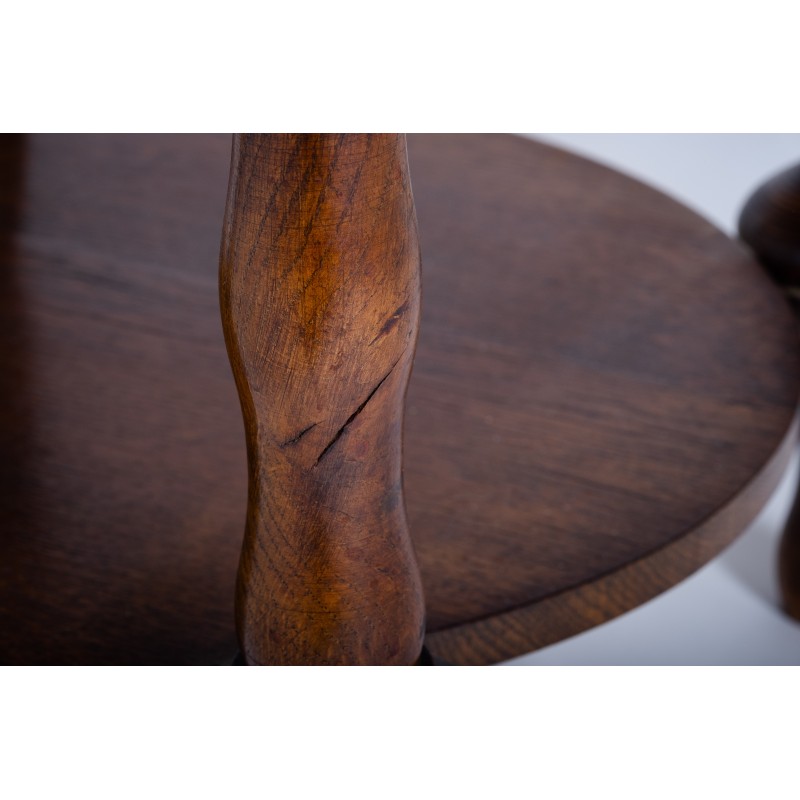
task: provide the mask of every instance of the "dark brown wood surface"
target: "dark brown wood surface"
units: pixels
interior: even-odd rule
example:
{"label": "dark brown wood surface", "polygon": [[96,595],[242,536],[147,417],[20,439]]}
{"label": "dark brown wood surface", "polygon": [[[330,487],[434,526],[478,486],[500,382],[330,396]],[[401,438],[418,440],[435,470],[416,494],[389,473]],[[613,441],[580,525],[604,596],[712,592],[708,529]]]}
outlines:
{"label": "dark brown wood surface", "polygon": [[[409,160],[422,249],[423,302],[420,335],[407,401],[404,480],[410,528],[422,575],[431,652],[452,663],[488,663],[544,646],[632,608],[695,570],[743,529],[776,484],[791,447],[798,388],[798,349],[794,321],[776,289],[746,253],[699,217],[649,188],[574,156],[513,136],[409,136]],[[247,506],[245,438],[234,382],[225,354],[217,298],[217,264],[231,137],[98,137],[15,138],[3,141],[1,342],[0,660],[10,663],[224,663],[236,650],[233,616],[234,583]]]}
{"label": "dark brown wood surface", "polygon": [[237,585],[237,628],[244,657],[249,664],[414,664],[420,656],[425,630],[421,579],[408,532],[402,488],[401,456],[403,405],[417,337],[420,297],[419,242],[409,179],[405,137],[397,134],[250,134],[235,136],[221,258],[220,285],[223,326],[244,415],[249,461],[249,501],[246,531]]}
{"label": "dark brown wood surface", "polygon": [[777,282],[789,290],[794,299],[800,299],[800,163],[779,173],[767,181],[750,197],[742,210],[739,221],[740,235],[755,252]]}
{"label": "dark brown wood surface", "polygon": [[[774,176],[756,190],[742,209],[739,222],[740,234],[779,286],[784,290],[796,313],[800,313],[800,163]],[[794,502],[783,531],[779,553],[779,575],[783,604],[787,613],[796,619],[800,619],[800,478]]]}

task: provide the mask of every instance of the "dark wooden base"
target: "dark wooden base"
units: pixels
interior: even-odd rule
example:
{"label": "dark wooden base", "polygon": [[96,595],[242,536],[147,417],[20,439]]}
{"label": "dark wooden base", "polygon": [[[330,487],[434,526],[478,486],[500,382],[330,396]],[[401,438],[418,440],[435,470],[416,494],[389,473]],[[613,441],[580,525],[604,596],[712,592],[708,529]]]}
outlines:
{"label": "dark wooden base", "polygon": [[[800,165],[796,165],[775,176],[758,189],[749,199],[742,211],[739,223],[741,237],[752,249],[774,280],[785,292],[796,313],[800,312]],[[800,486],[799,482],[793,507],[789,515],[783,532],[779,554],[779,574],[784,610],[794,618],[800,620]]]}
{"label": "dark wooden base", "polygon": [[777,283],[791,292],[794,299],[799,297],[797,290],[800,286],[800,163],[776,175],[759,188],[748,200],[741,212],[739,223],[741,237],[756,253],[760,261],[768,270]]}
{"label": "dark wooden base", "polygon": [[[753,518],[777,483],[792,448],[798,391],[798,346],[794,322],[780,295],[743,249],[673,200],[607,169],[540,144],[505,136],[409,136],[410,163],[423,252],[423,310],[420,340],[407,401],[404,463],[409,522],[423,578],[428,620],[427,646],[433,657],[455,664],[492,663],[552,643],[625,612],[684,578],[728,544]],[[227,136],[37,136],[3,139],[0,316],[0,660],[7,663],[230,663],[236,651],[232,597],[247,503],[243,425],[218,319],[217,262],[230,147]]]}
{"label": "dark wooden base", "polygon": [[783,531],[779,553],[779,580],[783,604],[785,611],[794,618],[800,620],[800,479],[797,486],[794,503]]}

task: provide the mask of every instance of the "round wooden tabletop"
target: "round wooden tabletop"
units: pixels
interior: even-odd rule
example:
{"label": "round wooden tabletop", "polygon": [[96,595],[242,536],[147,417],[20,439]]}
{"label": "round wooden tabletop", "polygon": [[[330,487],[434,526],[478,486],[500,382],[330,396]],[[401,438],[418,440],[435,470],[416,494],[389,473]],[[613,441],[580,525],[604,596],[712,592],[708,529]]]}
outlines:
{"label": "round wooden tabletop", "polygon": [[[427,600],[429,650],[451,663],[491,663],[538,648],[619,615],[686,577],[731,541],[756,514],[780,478],[794,440],[800,369],[795,323],[781,296],[743,250],[701,218],[654,190],[583,159],[518,137],[409,136],[409,155],[423,251],[423,313],[419,345],[407,401],[405,444],[406,501]],[[219,322],[216,271],[230,148],[228,136],[5,136],[0,151],[0,660],[4,663],[224,663],[234,656],[233,587],[246,507],[244,430]]]}

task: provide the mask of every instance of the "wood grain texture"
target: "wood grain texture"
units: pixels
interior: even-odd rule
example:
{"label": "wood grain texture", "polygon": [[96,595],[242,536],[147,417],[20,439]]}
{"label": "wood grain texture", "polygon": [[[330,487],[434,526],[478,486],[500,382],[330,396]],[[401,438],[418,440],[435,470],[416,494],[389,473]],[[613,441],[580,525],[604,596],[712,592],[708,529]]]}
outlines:
{"label": "wood grain texture", "polygon": [[248,516],[236,594],[237,629],[245,659],[251,664],[413,664],[420,656],[424,633],[424,601],[406,520],[401,474],[403,404],[417,336],[419,312],[419,245],[403,135],[236,135],[222,246],[220,284],[224,332],[243,408],[249,460]]}
{"label": "wood grain texture", "polygon": [[0,662],[11,664],[229,664],[237,650],[233,621],[234,584],[247,503],[244,435],[237,396],[223,342],[217,286],[219,244],[230,155],[230,137],[4,136],[0,155],[3,217],[0,305],[0,468]]}
{"label": "wood grain texture", "polygon": [[[513,137],[461,137],[408,140],[423,257],[424,295],[420,342],[408,399],[406,486],[411,528],[425,582],[431,653],[456,663],[477,663],[535,649],[610,618],[652,597],[665,582],[653,580],[654,571],[684,578],[742,531],[758,510],[743,491],[790,437],[798,391],[797,332],[786,304],[743,248],[669,198],[599,166]],[[625,591],[605,592],[602,579],[626,568]],[[511,640],[502,619],[512,612],[527,621]],[[717,529],[711,520],[725,510],[728,521]],[[774,486],[779,473],[767,468],[767,485]],[[452,548],[458,550],[459,567],[452,566]],[[659,553],[675,560],[668,571]]]}
{"label": "wood grain texture", "polygon": [[[800,164],[780,173],[769,180],[750,197],[742,210],[739,221],[740,234],[776,282],[786,293],[796,312],[800,312]],[[779,553],[779,576],[784,608],[790,616],[800,620],[800,484],[798,484],[794,504],[787,519],[782,535]]]}
{"label": "wood grain texture", "polygon": [[[409,525],[422,577],[431,653],[452,663],[482,663],[527,652],[630,609],[700,566],[746,525],[776,481],[791,440],[798,392],[798,347],[794,320],[782,297],[750,255],[706,222],[666,197],[613,171],[540,144],[506,136],[408,136],[409,159],[422,253],[423,298],[419,340],[408,392],[404,442],[404,479]],[[219,322],[217,271],[231,144],[228,136],[34,137],[2,143],[3,161],[17,178],[4,180],[0,317],[0,470],[0,659],[8,663],[223,663],[235,654],[233,588],[247,505],[246,434]]]}
{"label": "wood grain texture", "polygon": [[427,646],[445,663],[464,665],[484,665],[499,662],[543,647],[602,624],[673,587],[715,556],[741,533],[746,525],[764,507],[788,465],[798,427],[796,422],[777,453],[731,503],[718,511],[688,535],[683,536],[638,560],[611,571],[593,581],[546,597],[536,603],[433,633],[429,636]]}

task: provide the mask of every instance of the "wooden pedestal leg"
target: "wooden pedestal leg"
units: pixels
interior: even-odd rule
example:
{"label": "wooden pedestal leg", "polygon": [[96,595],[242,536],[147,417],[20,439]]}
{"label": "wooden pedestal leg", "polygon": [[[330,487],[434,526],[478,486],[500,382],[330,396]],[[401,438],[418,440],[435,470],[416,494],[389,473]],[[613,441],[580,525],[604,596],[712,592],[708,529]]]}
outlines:
{"label": "wooden pedestal leg", "polygon": [[420,655],[424,630],[424,606],[420,578],[408,532],[402,491],[401,458],[403,403],[415,349],[420,301],[419,246],[403,135],[236,135],[221,250],[220,289],[224,333],[244,415],[249,465],[248,511],[236,593],[236,619],[240,645],[247,664],[414,664]]}
{"label": "wooden pedestal leg", "polygon": [[[800,164],[781,173],[760,187],[748,200],[739,219],[740,234],[743,240],[752,247],[759,259],[774,279],[786,292],[796,312],[800,313]],[[783,532],[779,555],[779,575],[784,606],[788,614],[800,621],[800,486],[799,482],[794,503]]]}
{"label": "wooden pedestal leg", "polygon": [[789,615],[796,619],[800,620],[800,477],[799,475],[794,503],[784,529],[779,550],[779,578],[784,608]]}

